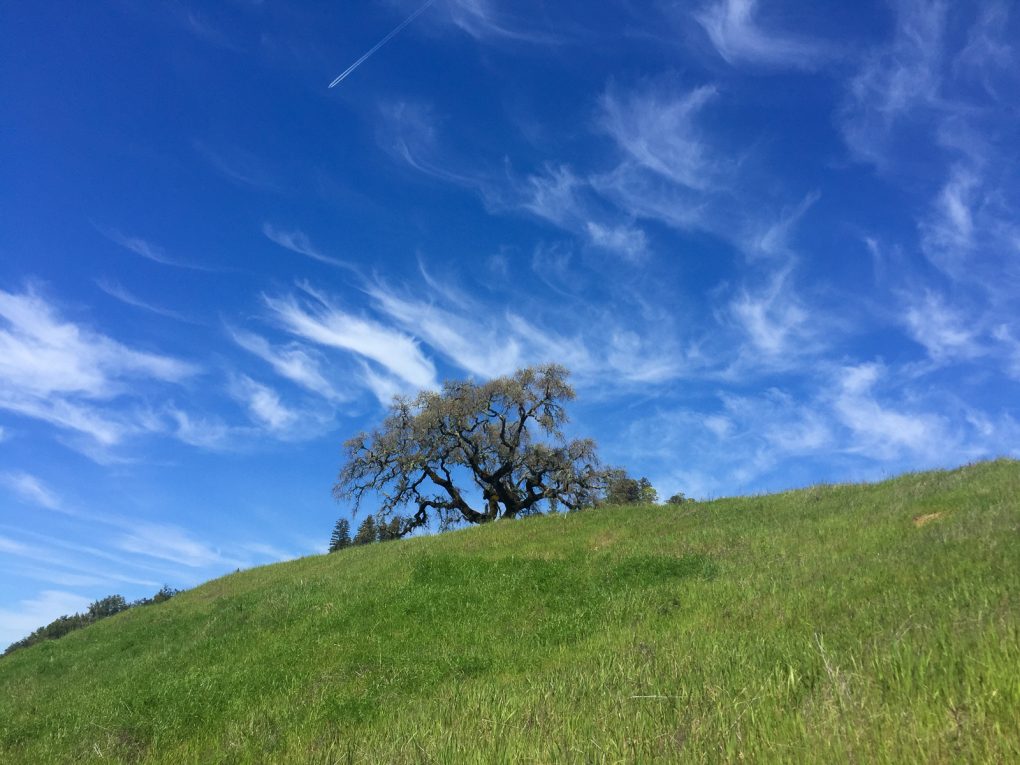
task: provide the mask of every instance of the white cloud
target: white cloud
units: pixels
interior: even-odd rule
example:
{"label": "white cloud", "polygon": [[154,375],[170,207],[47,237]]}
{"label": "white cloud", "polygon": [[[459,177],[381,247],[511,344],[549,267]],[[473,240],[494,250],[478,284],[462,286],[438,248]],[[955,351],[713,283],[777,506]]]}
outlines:
{"label": "white cloud", "polygon": [[213,270],[205,266],[179,260],[166,254],[162,248],[139,237],[126,235],[116,229],[104,227],[93,224],[98,232],[114,243],[148,260],[164,265],[194,270],[205,271]]}
{"label": "white cloud", "polygon": [[216,451],[231,449],[237,437],[254,435],[255,431],[251,428],[232,427],[219,419],[192,415],[171,405],[167,409],[167,414],[174,424],[172,432],[177,439],[189,445]]}
{"label": "white cloud", "polygon": [[940,99],[942,50],[947,4],[944,0],[896,0],[896,30],[892,42],[875,49],[864,58],[862,67],[850,83],[848,98],[841,116],[844,137],[851,149],[862,159],[881,165],[885,163],[891,131],[903,120],[915,114],[917,110],[935,106]]}
{"label": "white cloud", "polygon": [[459,367],[473,374],[487,378],[510,373],[520,365],[521,349],[516,339],[479,320],[485,314],[480,305],[469,311],[474,320],[439,307],[431,302],[403,298],[379,285],[367,290],[381,311],[447,357]]}
{"label": "white cloud", "polygon": [[995,339],[1000,343],[1005,355],[1005,366],[1008,374],[1014,379],[1020,381],[1020,339],[1014,337],[1010,326],[1006,324],[1000,324],[994,330],[992,334]]}
{"label": "white cloud", "polygon": [[178,383],[200,371],[194,365],[165,355],[135,350],[101,334],[62,319],[56,309],[32,291],[17,294],[0,291],[0,408],[45,421],[62,428],[85,434],[101,445],[111,446],[131,434],[157,429],[155,421],[140,411],[107,411],[103,406],[115,398],[136,392],[138,382]]}
{"label": "white cloud", "polygon": [[179,527],[162,524],[140,523],[113,540],[114,546],[121,550],[143,556],[169,561],[173,563],[194,568],[217,565],[217,566],[232,565],[238,562],[224,556],[218,551],[195,539],[187,532]]}
{"label": "white cloud", "polygon": [[327,379],[322,370],[322,359],[314,351],[297,343],[292,343],[285,347],[274,346],[261,336],[245,331],[230,329],[230,335],[238,345],[264,360],[281,376],[331,401],[344,401],[350,397],[338,391]]}
{"label": "white cloud", "polygon": [[22,555],[27,553],[31,549],[27,546],[8,537],[0,536],[0,552],[15,555]]}
{"label": "white cloud", "polygon": [[563,228],[576,228],[581,220],[586,217],[585,206],[581,199],[585,184],[567,165],[545,167],[542,173],[529,175],[522,184],[520,205],[524,209]]}
{"label": "white cloud", "polygon": [[8,645],[31,634],[34,630],[51,622],[61,616],[86,611],[90,603],[87,598],[73,593],[53,590],[45,590],[36,597],[20,601],[15,609],[0,609],[0,645]]}
{"label": "white cloud", "polygon": [[939,295],[931,291],[925,291],[922,295],[910,299],[903,318],[910,335],[915,341],[924,346],[932,360],[940,362],[972,358],[984,352],[978,340],[980,328],[972,319],[968,319],[959,311],[947,305]]}
{"label": "white cloud", "polygon": [[296,423],[299,418],[297,413],[285,406],[281,401],[277,392],[245,375],[239,375],[234,380],[231,387],[234,397],[246,406],[253,420],[273,432],[285,431]]}
{"label": "white cloud", "polygon": [[107,279],[97,279],[96,284],[102,291],[124,304],[168,318],[189,323],[196,323],[179,312],[151,304],[137,297],[118,283]]}
{"label": "white cloud", "polygon": [[506,7],[515,8],[514,4],[492,0],[450,0],[436,5],[435,12],[465,33],[479,40],[504,40],[512,42],[547,43],[555,42],[556,38],[548,32],[539,30],[528,24],[524,19],[509,12]]}
{"label": "white cloud", "polygon": [[349,270],[357,271],[353,266],[343,261],[324,254],[312,244],[307,235],[300,231],[285,231],[265,222],[262,229],[264,235],[273,242],[286,249],[324,263]]}
{"label": "white cloud", "polygon": [[439,128],[441,120],[430,105],[399,101],[381,105],[377,139],[384,151],[421,173],[446,182],[472,189],[480,193],[487,203],[497,203],[500,196],[493,185],[475,173],[461,174],[450,169],[451,162],[442,156],[439,150]]}
{"label": "white cloud", "polygon": [[711,227],[712,211],[705,195],[693,189],[674,183],[670,180],[648,170],[634,162],[625,160],[608,172],[593,175],[589,180],[593,189],[624,211],[630,217],[656,220],[679,230],[688,230]]}
{"label": "white cloud", "polygon": [[274,562],[291,560],[301,557],[300,554],[271,545],[263,543],[256,543],[245,543],[240,546],[243,551],[254,554],[264,559]]}
{"label": "white cloud", "polygon": [[718,92],[713,86],[702,86],[683,93],[661,87],[650,87],[624,95],[613,87],[608,88],[601,97],[599,125],[617,144],[633,162],[673,182],[692,189],[706,190],[712,187],[719,173],[719,166],[710,161],[695,119]]}
{"label": "white cloud", "polygon": [[753,292],[745,288],[730,302],[729,313],[749,339],[755,351],[770,357],[800,353],[804,348],[804,342],[812,337],[808,311],[799,301],[789,285],[790,269],[786,268],[775,273],[767,284],[760,290]]}
{"label": "white cloud", "polygon": [[272,191],[279,190],[280,186],[268,169],[264,161],[255,155],[239,147],[229,146],[213,147],[202,141],[194,141],[194,148],[214,169],[227,179],[237,184],[263,190]]}
{"label": "white cloud", "polygon": [[892,459],[906,453],[932,457],[952,451],[956,442],[948,431],[945,420],[941,416],[919,411],[898,410],[879,402],[874,389],[886,375],[886,370],[881,364],[863,363],[845,367],[837,374],[833,409],[837,419],[853,433],[853,440],[847,450],[879,459]]}
{"label": "white cloud", "polygon": [[143,415],[133,417],[129,414],[124,416],[103,411],[93,406],[80,404],[56,397],[46,401],[36,397],[20,395],[16,392],[0,389],[0,409],[6,409],[17,414],[46,422],[57,427],[81,434],[102,447],[116,446],[129,436],[160,430],[158,426],[149,418]]}
{"label": "white cloud", "polygon": [[[88,548],[48,538],[46,547],[25,544],[6,537],[0,537],[0,551],[12,556],[11,561],[5,561],[9,570],[21,576],[64,586],[112,586],[122,583],[152,587],[159,586],[157,581],[124,574],[124,567],[134,567],[131,562]],[[90,555],[108,558],[119,564],[116,571],[102,570],[80,562],[66,552],[68,550],[83,551]],[[53,551],[54,544],[65,550]],[[15,557],[29,563],[14,562]]]}
{"label": "white cloud", "polygon": [[975,235],[974,216],[979,179],[975,172],[962,166],[956,166],[951,172],[949,179],[942,188],[931,213],[921,224],[921,243],[923,251],[932,263],[950,275],[958,275],[973,248]]}
{"label": "white cloud", "polygon": [[808,195],[797,205],[784,209],[780,215],[778,220],[767,225],[761,233],[751,237],[744,247],[744,251],[751,257],[762,256],[773,258],[783,256],[787,257],[792,254],[789,241],[795,229],[803,217],[820,198],[820,193],[813,192]]}
{"label": "white cloud", "polygon": [[197,369],[191,364],[157,354],[133,350],[111,339],[60,319],[55,310],[39,296],[31,292],[16,294],[0,291],[0,319],[4,320],[0,333],[0,374],[6,388],[41,397],[72,393],[91,398],[108,398],[122,392],[122,378],[149,378],[176,383],[196,373]]}
{"label": "white cloud", "polygon": [[619,225],[615,226],[605,225],[592,221],[588,221],[586,227],[588,237],[592,244],[603,249],[621,254],[631,260],[636,260],[646,253],[648,245],[645,233],[639,228],[629,225]]}
{"label": "white cloud", "polygon": [[417,391],[405,382],[387,374],[376,371],[367,363],[363,361],[359,365],[361,369],[360,379],[367,389],[371,391],[381,405],[388,407],[396,396],[412,395]]}
{"label": "white cloud", "polygon": [[830,58],[831,54],[822,43],[790,34],[763,30],[755,19],[758,4],[757,0],[718,0],[694,15],[704,28],[720,56],[733,66],[745,63],[769,66],[809,69]]}
{"label": "white cloud", "polygon": [[[978,11],[978,16],[967,37],[967,43],[954,60],[954,70],[979,82],[992,97],[998,100],[1008,97],[1009,93],[1003,86],[1017,86],[1017,58],[1010,30],[1010,8],[1007,3],[995,0],[985,3]],[[1000,82],[999,76],[1006,74],[1005,82]]]}
{"label": "white cloud", "polygon": [[306,286],[305,292],[311,300],[301,302],[294,296],[279,298],[265,297],[265,302],[278,322],[291,333],[321,345],[348,351],[379,364],[390,373],[415,388],[428,388],[436,386],[436,372],[434,364],[422,352],[416,340],[410,336],[385,326],[375,321],[345,312],[320,293]]}
{"label": "white cloud", "polygon": [[[644,459],[654,483],[668,495],[679,489],[691,497],[711,497],[726,492],[783,488],[791,486],[798,462],[818,449],[831,447],[833,436],[823,413],[815,404],[791,393],[772,388],[752,397],[720,392],[721,410],[708,413],[684,407],[658,408],[651,414],[633,420],[614,443],[629,459]],[[784,483],[777,486],[773,481],[780,475]]]}
{"label": "white cloud", "polygon": [[37,477],[22,471],[0,473],[0,484],[5,486],[26,502],[40,506],[47,509],[62,511],[64,506],[58,495],[49,488]]}

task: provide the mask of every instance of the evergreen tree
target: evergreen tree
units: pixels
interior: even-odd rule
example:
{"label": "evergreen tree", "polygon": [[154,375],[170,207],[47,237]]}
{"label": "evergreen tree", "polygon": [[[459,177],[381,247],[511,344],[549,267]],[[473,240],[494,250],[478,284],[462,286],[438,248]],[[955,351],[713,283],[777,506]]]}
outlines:
{"label": "evergreen tree", "polygon": [[86,616],[91,621],[96,621],[100,619],[108,617],[127,609],[129,606],[124,597],[120,595],[112,595],[91,603]]}
{"label": "evergreen tree", "polygon": [[369,544],[377,541],[378,535],[377,525],[373,516],[369,515],[364,520],[359,527],[353,541],[353,545],[360,545]]}
{"label": "evergreen tree", "polygon": [[336,523],[333,530],[330,541],[329,548],[330,553],[346,548],[352,545],[352,541],[350,535],[350,522],[345,518],[341,518]]}
{"label": "evergreen tree", "polygon": [[379,541],[387,541],[400,539],[402,535],[404,525],[406,519],[402,516],[396,514],[389,522],[379,521],[378,528]]}

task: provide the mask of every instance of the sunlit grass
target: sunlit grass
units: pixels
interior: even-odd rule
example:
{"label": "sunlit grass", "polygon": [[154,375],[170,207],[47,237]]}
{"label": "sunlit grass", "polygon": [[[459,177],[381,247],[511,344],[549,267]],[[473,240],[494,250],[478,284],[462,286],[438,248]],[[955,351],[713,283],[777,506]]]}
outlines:
{"label": "sunlit grass", "polygon": [[823,486],[779,495],[724,500],[674,508],[622,508],[501,523],[435,537],[364,547],[233,574],[149,608],[128,611],[61,639],[19,651],[0,661],[0,762],[449,762],[901,762],[1020,761],[1020,463],[1002,460],[952,471],[911,475],[876,485]]}

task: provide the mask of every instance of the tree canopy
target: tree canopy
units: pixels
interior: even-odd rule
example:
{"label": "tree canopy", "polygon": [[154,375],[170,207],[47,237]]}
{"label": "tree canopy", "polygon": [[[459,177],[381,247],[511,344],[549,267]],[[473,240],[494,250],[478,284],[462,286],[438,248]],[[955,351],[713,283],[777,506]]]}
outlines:
{"label": "tree canopy", "polygon": [[604,503],[608,505],[655,504],[658,500],[658,493],[646,477],[636,479],[628,475],[624,469],[615,469],[608,472],[607,485]]}
{"label": "tree canopy", "polygon": [[591,504],[605,487],[606,475],[599,462],[593,439],[566,440],[561,428],[568,421],[564,405],[575,398],[575,390],[567,383],[568,372],[563,366],[552,364],[522,369],[511,375],[479,384],[469,381],[447,381],[439,391],[425,391],[412,398],[396,397],[381,426],[370,433],[360,433],[345,443],[346,459],[333,490],[336,499],[353,501],[356,510],[368,495],[380,496],[379,517],[384,519],[406,505],[415,512],[403,523],[402,534],[425,524],[434,516],[446,523],[461,520],[478,523],[530,514],[547,505],[577,509]]}

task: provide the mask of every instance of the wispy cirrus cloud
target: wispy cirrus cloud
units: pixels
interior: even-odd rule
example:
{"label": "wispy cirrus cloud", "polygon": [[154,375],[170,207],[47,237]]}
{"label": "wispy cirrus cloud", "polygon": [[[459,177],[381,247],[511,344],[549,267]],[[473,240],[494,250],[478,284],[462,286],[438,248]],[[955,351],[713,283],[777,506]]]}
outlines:
{"label": "wispy cirrus cloud", "polygon": [[758,0],[716,0],[695,13],[695,18],[704,29],[719,55],[731,65],[753,64],[774,67],[812,69],[832,59],[835,53],[833,44],[786,32],[763,29],[758,20]]}
{"label": "wispy cirrus cloud", "polygon": [[194,364],[161,354],[133,349],[100,333],[61,318],[56,308],[31,289],[19,294],[0,291],[0,408],[45,421],[60,428],[78,432],[105,446],[112,446],[130,434],[152,430],[155,424],[141,409],[133,411],[122,406],[110,410],[105,403],[137,391],[139,385],[180,383],[201,371]]}
{"label": "wispy cirrus cloud", "polygon": [[943,43],[948,5],[944,0],[898,0],[894,3],[895,29],[893,39],[886,44],[878,46],[866,55],[860,68],[849,84],[847,99],[840,115],[843,135],[849,147],[861,159],[882,166],[887,162],[890,143],[896,129],[909,120],[923,119],[919,114],[936,106],[941,100],[941,68],[943,64]]}
{"label": "wispy cirrus cloud", "polygon": [[742,249],[749,258],[763,257],[772,258],[792,256],[791,240],[799,223],[820,197],[820,193],[816,191],[807,194],[801,202],[787,207],[780,212],[777,220],[768,221],[760,232],[756,231],[748,236]]}
{"label": "wispy cirrus cloud", "polygon": [[0,291],[0,319],[3,323],[0,333],[0,370],[7,385],[40,396],[71,393],[99,399],[108,398],[122,391],[123,381],[132,378],[150,378],[168,382],[178,382],[197,373],[198,369],[192,364],[159,354],[135,350],[105,336],[61,319],[55,308],[38,294],[30,290],[20,294]]}
{"label": "wispy cirrus cloud", "polygon": [[485,169],[459,169],[460,161],[450,156],[440,141],[440,121],[432,109],[421,104],[401,102],[385,105],[382,110],[383,118],[378,137],[381,145],[391,156],[424,175],[477,192],[490,211],[502,213],[526,213],[577,235],[590,246],[636,260],[647,252],[646,234],[634,223],[632,215],[624,215],[602,202],[589,179],[580,176],[567,164],[548,164],[529,173],[517,173],[507,164]]}
{"label": "wispy cirrus cloud", "polygon": [[253,153],[236,146],[220,145],[215,147],[204,141],[198,140],[192,142],[197,153],[206,160],[215,171],[228,180],[238,185],[265,191],[279,191],[281,187],[278,181],[262,159]]}
{"label": "wispy cirrus cloud", "polygon": [[190,533],[176,526],[143,522],[135,525],[113,539],[113,546],[120,550],[162,560],[192,568],[239,565],[243,562],[223,554],[218,550],[194,538]]}
{"label": "wispy cirrus cloud", "polygon": [[629,216],[615,213],[599,200],[590,181],[579,177],[569,166],[549,166],[512,184],[506,197],[495,201],[498,195],[490,189],[487,193],[491,206],[521,209],[577,235],[580,239],[593,247],[622,256],[629,260],[638,260],[647,253],[648,243],[646,234]]}
{"label": "wispy cirrus cloud", "polygon": [[192,324],[197,323],[183,314],[176,311],[149,303],[136,296],[117,282],[107,278],[94,280],[97,287],[111,297],[129,306],[143,310],[164,317]]}
{"label": "wispy cirrus cloud", "polygon": [[788,265],[770,275],[764,283],[756,284],[754,288],[742,287],[729,303],[727,312],[751,344],[751,356],[765,360],[782,360],[789,363],[815,343],[817,327],[812,325],[810,312],[792,286],[792,265]]}
{"label": "wispy cirrus cloud", "polygon": [[464,371],[486,378],[508,373],[519,366],[554,361],[568,365],[581,385],[615,387],[643,383],[660,383],[680,376],[686,368],[688,360],[665,323],[647,327],[640,333],[630,323],[618,321],[610,311],[595,311],[581,306],[577,299],[561,307],[556,316],[543,320],[540,314],[529,315],[526,304],[495,311],[483,298],[467,298],[450,290],[434,290],[427,300],[412,298],[380,284],[368,289],[380,312]]}
{"label": "wispy cirrus cloud", "polygon": [[529,13],[519,5],[501,0],[449,0],[438,5],[435,10],[441,21],[480,41],[521,42],[535,44],[551,44],[559,42],[563,35],[551,30],[549,26],[539,26],[534,21],[541,16],[533,11]]}
{"label": "wispy cirrus cloud", "polygon": [[[87,559],[102,551],[96,550],[86,556],[78,557],[67,554],[69,549],[87,549],[80,546],[64,544],[63,540],[47,538],[47,546],[22,542],[0,536],[0,550],[11,557],[4,562],[6,569],[19,575],[54,584],[77,587],[128,584],[149,587],[158,587],[160,583],[151,577],[137,576],[126,572],[135,567],[132,562],[116,556],[103,556],[118,563],[118,568],[113,570],[96,565]],[[54,550],[54,546],[64,549]]]}
{"label": "wispy cirrus cloud", "polygon": [[391,375],[416,389],[434,387],[436,383],[436,370],[432,361],[425,356],[416,340],[409,335],[370,319],[349,313],[333,303],[327,296],[305,285],[302,296],[264,297],[264,301],[275,321],[290,333],[322,346],[347,351],[379,365]]}
{"label": "wispy cirrus cloud", "polygon": [[309,348],[298,343],[292,343],[285,346],[275,346],[264,338],[251,332],[235,329],[228,329],[230,336],[241,347],[267,362],[279,375],[304,388],[321,396],[330,401],[344,401],[350,398],[349,394],[341,391],[328,380],[323,370],[325,360],[322,355]]}
{"label": "wispy cirrus cloud", "polygon": [[214,271],[210,267],[178,259],[167,254],[163,248],[144,239],[136,236],[126,235],[117,229],[93,224],[94,228],[101,234],[112,242],[135,254],[158,264],[180,268],[201,271]]}
{"label": "wispy cirrus cloud", "polygon": [[262,227],[263,234],[274,243],[286,249],[317,261],[359,273],[353,265],[339,259],[326,255],[313,245],[307,235],[298,230],[288,231],[266,223]]}
{"label": "wispy cirrus cloud", "polygon": [[927,385],[912,386],[902,372],[874,360],[844,365],[821,363],[812,374],[752,393],[717,390],[717,407],[664,405],[648,415],[629,421],[609,444],[610,460],[616,450],[627,459],[642,460],[653,483],[667,495],[678,488],[693,497],[719,496],[721,492],[777,490],[817,482],[819,466],[825,466],[837,480],[872,480],[896,471],[954,465],[969,460],[1019,453],[1015,444],[1020,428],[1008,413],[979,411],[953,396],[931,391]]}
{"label": "wispy cirrus cloud", "polygon": [[1011,6],[1006,2],[999,0],[984,3],[978,10],[978,15],[967,35],[966,43],[953,60],[954,73],[970,82],[977,82],[993,100],[1001,102],[1008,98],[1009,88],[1020,83],[1020,77],[1017,73],[1017,53],[1014,36],[1011,31]]}
{"label": "wispy cirrus cloud", "polygon": [[22,501],[51,510],[64,511],[63,503],[57,494],[43,483],[38,477],[23,471],[9,471],[0,473],[0,484],[19,497]]}
{"label": "wispy cirrus cloud", "polygon": [[880,401],[875,390],[886,375],[886,368],[879,363],[867,362],[842,368],[836,375],[836,390],[833,400],[833,410],[839,422],[851,431],[853,437],[847,449],[879,460],[892,459],[905,452],[919,456],[934,457],[941,451],[948,451],[955,440],[949,432],[947,421],[943,416],[929,412],[895,408]]}
{"label": "wispy cirrus cloud", "polygon": [[297,408],[285,403],[279,392],[270,386],[243,374],[234,374],[231,380],[229,391],[233,398],[245,408],[251,420],[260,431],[283,441],[299,440],[321,432],[323,427],[331,421],[331,412],[324,409]]}
{"label": "wispy cirrus cloud", "polygon": [[707,190],[716,185],[723,170],[722,162],[707,151],[696,118],[717,95],[716,87],[703,85],[681,93],[658,85],[625,92],[611,84],[600,98],[599,126],[623,151],[629,159],[638,165],[684,187],[697,190]]}
{"label": "wispy cirrus cloud", "polygon": [[382,312],[396,322],[406,331],[411,332],[445,355],[456,365],[472,374],[486,378],[510,373],[520,365],[521,349],[516,338],[507,336],[491,327],[444,309],[433,302],[399,296],[396,292],[377,285],[367,291]]}
{"label": "wispy cirrus cloud", "polygon": [[937,363],[971,359],[984,354],[984,349],[979,339],[981,326],[973,317],[950,305],[939,294],[927,289],[922,294],[905,296],[906,308],[902,319],[911,337],[925,348],[930,358]]}
{"label": "wispy cirrus cloud", "polygon": [[245,404],[254,420],[264,427],[273,432],[285,431],[298,419],[298,415],[292,410],[283,404],[278,393],[269,387],[256,381],[245,375],[239,375],[234,380],[231,387],[236,398]]}

